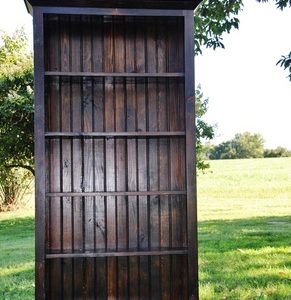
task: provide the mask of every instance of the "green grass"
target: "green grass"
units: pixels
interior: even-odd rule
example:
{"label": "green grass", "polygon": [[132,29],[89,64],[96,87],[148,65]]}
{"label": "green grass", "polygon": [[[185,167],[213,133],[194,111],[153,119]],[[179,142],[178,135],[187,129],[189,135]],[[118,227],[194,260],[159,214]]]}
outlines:
{"label": "green grass", "polygon": [[0,213],[0,300],[30,300],[34,299],[34,207],[34,200],[31,194],[26,195],[24,200],[27,204],[21,203],[16,211]]}
{"label": "green grass", "polygon": [[[235,299],[291,299],[291,158],[280,159],[237,160],[227,161],[211,161],[211,170],[198,176],[199,242],[200,286],[200,299],[204,300]],[[14,212],[0,213],[0,300],[34,299],[34,221],[32,208]]]}
{"label": "green grass", "polygon": [[0,299],[3,300],[29,300],[34,299],[34,219],[31,212],[26,211],[22,216],[22,212],[6,213],[1,213],[0,216]]}
{"label": "green grass", "polygon": [[211,170],[204,174],[199,174],[198,180],[199,244],[200,272],[200,294],[202,299],[291,299],[291,158],[282,159],[271,159],[211,161]]}

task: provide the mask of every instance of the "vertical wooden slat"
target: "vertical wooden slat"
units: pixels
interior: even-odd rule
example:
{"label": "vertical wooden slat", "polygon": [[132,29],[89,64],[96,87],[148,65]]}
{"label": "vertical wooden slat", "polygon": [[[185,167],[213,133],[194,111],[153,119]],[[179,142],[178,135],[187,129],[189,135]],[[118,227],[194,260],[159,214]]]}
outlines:
{"label": "vertical wooden slat", "polygon": [[[93,121],[94,126],[93,131],[98,132],[104,132],[104,111],[105,105],[104,100],[104,80],[98,78],[94,80],[93,107]],[[93,71],[98,72],[102,71],[103,65],[103,59],[102,55],[103,51],[103,25],[102,18],[96,16],[93,21],[93,29],[94,27],[93,36]],[[96,139],[94,140],[95,178],[95,191],[104,191],[104,139]],[[104,197],[96,197],[96,245],[96,249],[105,251],[105,218]]]}
{"label": "vertical wooden slat", "polygon": [[44,106],[44,57],[43,40],[44,36],[43,15],[40,9],[36,8],[33,9],[34,17],[33,25],[34,29],[34,48],[35,54],[34,58],[35,70],[35,79],[34,83],[35,89],[35,125],[34,129],[36,138],[35,143],[35,161],[36,167],[35,171],[36,175],[35,191],[36,199],[36,244],[35,242],[36,250],[36,274],[35,278],[36,284],[36,297],[41,300],[45,298],[45,239],[45,191],[46,184],[45,181],[45,172],[46,168],[45,157],[45,147],[44,132],[45,126],[44,122],[45,118]]}
{"label": "vertical wooden slat", "polygon": [[[125,72],[125,25],[123,17],[115,17],[113,21],[114,23],[114,72]],[[126,197],[122,196],[116,197],[117,221],[116,225],[117,227],[117,249],[123,251],[127,248],[127,214]],[[126,191],[126,141],[123,137],[122,139],[116,139],[115,145],[116,149],[116,191]],[[115,128],[117,132],[122,132],[126,131],[125,106],[125,80],[116,79],[115,84],[115,110],[116,115],[115,124]],[[118,260],[117,272],[118,290],[118,299],[128,299],[128,282],[127,261],[127,257],[120,257]]]}
{"label": "vertical wooden slat", "polygon": [[[93,132],[93,127],[92,112],[93,108],[92,104],[93,102],[93,95],[92,78],[83,78],[82,91],[83,119],[83,128],[84,132]],[[91,56],[92,58],[91,31],[91,26],[90,17],[86,17],[82,16],[82,63],[84,72],[88,72],[92,71]],[[93,172],[94,165],[93,154],[93,145],[92,140],[92,138],[84,139],[84,170],[83,187],[85,192],[92,192],[94,183]],[[93,251],[94,247],[94,228],[93,201],[93,197],[86,197],[85,202],[85,209],[84,213],[85,217],[85,250]]]}
{"label": "vertical wooden slat", "polygon": [[[169,190],[169,170],[168,139],[162,137],[159,141],[159,190]],[[170,242],[169,238],[170,234],[169,221],[170,223],[169,214],[169,196],[160,196],[160,244],[162,248],[170,248]],[[166,40],[167,34],[167,30],[164,18],[158,21],[157,46],[157,56],[158,72],[166,72],[167,64],[167,45]],[[159,131],[165,131],[169,130],[168,125],[167,113],[168,109],[166,90],[166,80],[162,79],[158,81],[158,117]],[[170,299],[170,278],[170,256],[163,256],[160,258],[161,286],[161,299]]]}
{"label": "vertical wooden slat", "polygon": [[[157,72],[157,46],[156,42],[157,32],[157,26],[155,18],[147,18],[146,28],[147,36],[146,35],[147,48],[147,72]],[[150,214],[149,218],[150,222],[150,248],[156,248],[160,247],[160,223],[159,218],[160,200],[159,196],[150,196],[150,208],[149,212]],[[149,131],[158,131],[157,98],[157,80],[153,79],[148,79],[147,95],[148,97],[148,127]],[[158,171],[159,166],[158,153],[158,139],[149,139],[149,159],[148,163],[149,171],[149,190],[158,190],[159,186]],[[151,277],[151,295],[152,299],[160,299],[160,285],[159,278],[160,280],[159,257],[150,257]]]}
{"label": "vertical wooden slat", "polygon": [[[135,41],[136,37],[135,26],[135,18],[127,17],[126,20],[125,50],[126,72],[135,72],[136,68],[136,45]],[[137,197],[131,196],[128,199],[127,207],[128,211],[128,249],[136,249],[138,245],[138,222],[137,201]],[[137,164],[136,141],[135,139],[127,139],[127,187],[128,191],[137,191]],[[135,80],[130,81],[127,81],[126,88],[126,113],[127,131],[136,131],[136,89]],[[129,260],[128,274],[129,282],[129,294],[130,298],[135,299],[138,297],[138,257],[131,257]]]}
{"label": "vertical wooden slat", "polygon": [[[73,221],[73,252],[79,252],[83,251],[83,232],[82,228],[83,224],[83,218],[82,201],[81,197],[72,197]],[[81,78],[72,78],[71,83],[71,97],[72,131],[77,132],[82,131],[81,84]],[[80,16],[73,16],[70,18],[71,22],[71,33],[70,35],[71,39],[70,43],[71,47],[71,71],[81,71],[81,64],[80,49],[81,45],[80,20]],[[82,143],[80,139],[72,139],[72,168],[73,170],[72,187],[73,192],[82,192],[82,163],[83,165],[82,156]],[[83,259],[73,259],[73,285],[74,297],[78,298],[82,297],[82,278],[79,274],[83,274]]]}
{"label": "vertical wooden slat", "polygon": [[[104,18],[104,60],[105,58],[104,66],[106,72],[114,72],[114,31],[112,17]],[[108,195],[106,205],[106,216],[107,250],[116,250],[116,208],[115,197],[109,196]],[[112,78],[105,78],[105,131],[115,131],[115,114],[114,91],[114,82]],[[116,170],[115,157],[115,143],[114,139],[107,139],[105,149],[106,157],[106,187],[107,191],[114,191],[115,189]],[[107,258],[107,295],[108,299],[116,299],[117,293],[116,270],[116,258]]]}
{"label": "vertical wooden slat", "polygon": [[[47,126],[50,131],[60,131],[61,127],[60,116],[60,79],[57,77],[52,77],[48,82],[48,92],[47,103],[48,110],[46,113],[48,116],[48,122]],[[48,155],[49,171],[48,181],[49,179],[48,190],[51,191],[61,191],[61,142],[57,139],[52,139],[49,143]],[[48,23],[48,30],[46,33],[45,38],[49,40],[49,45],[50,47],[49,56],[45,59],[49,62],[48,65],[49,70],[60,70],[60,50],[59,27],[59,18],[56,16],[51,16],[46,19]],[[61,251],[61,240],[62,236],[61,231],[61,200],[59,196],[48,199],[50,209],[46,213],[50,213],[50,233],[49,237],[50,241],[50,251]],[[57,261],[50,262],[49,287],[50,297],[58,299],[62,293],[61,264],[61,260],[55,260]]]}
{"label": "vertical wooden slat", "polygon": [[[149,248],[149,230],[148,232],[149,225],[147,203],[147,196],[138,196],[138,247],[140,250]],[[147,161],[147,139],[138,139],[137,142],[138,160],[137,164],[138,168],[138,191],[147,191],[148,184],[147,175],[148,168]],[[146,44],[145,41],[145,31],[146,31],[144,18],[137,18],[136,25],[136,65],[137,71],[142,73],[146,71],[145,60],[146,60],[145,53]],[[137,101],[137,131],[147,131],[147,122],[146,87],[146,79],[142,79],[138,81],[136,89]],[[149,289],[149,274],[148,257],[139,257],[139,291],[140,299],[146,300],[150,298]]]}
{"label": "vertical wooden slat", "polygon": [[198,259],[197,255],[198,251],[197,246],[197,205],[196,201],[197,197],[196,192],[196,184],[195,151],[195,132],[194,128],[195,120],[194,89],[194,37],[193,32],[194,24],[193,11],[184,11],[184,53],[185,59],[184,63],[185,73],[185,113],[186,135],[186,160],[187,200],[187,222],[188,254],[188,267],[189,289],[189,299],[193,300],[198,298]]}
{"label": "vertical wooden slat", "polygon": [[[83,132],[93,132],[93,95],[94,91],[92,82],[92,78],[83,77],[82,90],[83,121]],[[92,31],[91,16],[82,16],[81,22],[82,26],[82,72],[92,72],[92,66],[93,62],[92,57]],[[95,200],[94,197],[86,197],[84,205],[84,226],[85,232],[84,243],[85,251],[94,251],[95,247],[95,216],[94,211],[95,207],[94,204]],[[84,150],[83,158],[84,162],[83,188],[85,192],[94,191],[94,164],[95,162],[93,156],[94,151],[93,146],[93,140],[89,138],[83,140]],[[87,259],[83,262],[85,263],[84,282],[84,298],[88,298],[90,299],[94,297],[94,293],[95,269],[92,260]]]}
{"label": "vertical wooden slat", "polygon": [[[101,132],[105,130],[104,118],[105,114],[104,79],[95,78],[94,81],[93,106],[93,123],[95,132]],[[103,50],[104,45],[103,44],[103,18],[95,15],[92,21],[93,47],[93,53],[92,57],[93,61],[93,72],[102,72],[104,63]],[[104,197],[96,197],[95,204],[96,205],[95,210],[96,215],[95,218],[95,249],[99,251],[105,251],[106,247],[106,219],[105,212]],[[105,175],[104,171],[105,165],[105,155],[104,150],[105,143],[104,139],[94,139],[94,163],[95,169],[94,174],[95,181],[94,189],[97,191],[104,191],[105,185]],[[95,267],[96,277],[95,287],[97,298],[101,300],[106,299],[106,258],[97,258]]]}
{"label": "vertical wooden slat", "polygon": [[[70,197],[61,197],[62,215],[62,251],[69,252],[72,250],[72,205]],[[71,139],[62,139],[61,146],[61,192],[71,192],[71,187],[72,162],[71,157]],[[60,63],[61,71],[67,72],[70,71],[70,39],[69,16],[62,16],[60,19]],[[61,131],[71,131],[71,109],[70,86],[70,79],[66,78],[61,78],[60,102],[61,116]],[[63,260],[63,298],[72,298],[72,265],[71,260]]]}

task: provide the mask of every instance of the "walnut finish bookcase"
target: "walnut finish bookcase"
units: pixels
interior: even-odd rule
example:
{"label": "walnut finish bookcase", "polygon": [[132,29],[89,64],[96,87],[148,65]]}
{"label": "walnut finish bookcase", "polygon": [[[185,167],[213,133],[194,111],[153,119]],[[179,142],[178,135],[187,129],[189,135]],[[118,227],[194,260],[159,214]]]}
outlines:
{"label": "walnut finish bookcase", "polygon": [[59,1],[55,6],[47,5],[53,1],[30,1],[26,3],[34,18],[35,70],[35,134],[36,178],[36,299],[194,299],[198,299],[198,280],[195,159],[193,24],[193,7],[198,4],[190,1],[165,1],[156,1],[154,10],[149,1],[144,1],[144,9],[135,6],[128,1],[113,3],[108,7],[101,1],[83,1],[82,5],[76,1]]}

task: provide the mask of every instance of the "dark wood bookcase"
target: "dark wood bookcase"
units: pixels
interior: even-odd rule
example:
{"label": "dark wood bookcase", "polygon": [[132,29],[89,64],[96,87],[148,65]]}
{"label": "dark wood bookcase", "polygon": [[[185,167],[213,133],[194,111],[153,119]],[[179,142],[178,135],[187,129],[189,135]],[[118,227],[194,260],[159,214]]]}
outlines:
{"label": "dark wood bookcase", "polygon": [[171,300],[198,299],[198,279],[195,158],[193,24],[193,8],[199,3],[192,1],[55,1],[31,1],[27,5],[34,18],[35,72],[35,146],[36,168],[36,299],[160,299]]}

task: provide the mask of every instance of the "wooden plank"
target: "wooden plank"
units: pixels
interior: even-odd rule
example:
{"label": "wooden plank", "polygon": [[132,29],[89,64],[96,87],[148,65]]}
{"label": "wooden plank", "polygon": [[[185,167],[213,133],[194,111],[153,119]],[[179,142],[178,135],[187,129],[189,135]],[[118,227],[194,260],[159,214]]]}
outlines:
{"label": "wooden plank", "polygon": [[172,285],[172,290],[173,294],[172,295],[172,299],[183,300],[187,300],[189,299],[188,294],[188,289],[187,260],[187,256],[175,255],[173,255],[172,258],[173,270],[180,270],[180,276],[178,276],[173,271],[172,276],[172,281],[171,279]]}
{"label": "wooden plank", "polygon": [[[170,242],[173,247],[181,247],[185,245],[186,235],[186,225],[184,220],[186,214],[185,205],[183,205],[184,200],[181,196],[175,195],[170,197]],[[185,151],[185,144],[184,140],[177,137],[170,139],[169,151],[170,157],[170,181],[171,189],[178,190],[185,189],[185,172],[183,159],[184,157],[180,153]],[[183,91],[179,90],[179,84],[178,80],[168,79],[168,112],[170,117],[169,130],[182,130],[179,128],[183,128],[183,122],[184,118],[180,102],[183,101]],[[168,29],[168,52],[167,59],[168,71],[179,70],[183,67],[183,60],[179,56],[179,46],[177,41],[180,41],[179,36],[183,33],[178,31],[178,20],[173,18],[167,20]],[[172,256],[169,266],[171,271],[170,285],[171,289],[171,297],[174,299],[181,299],[181,291],[180,278],[175,275],[181,271],[181,266],[176,256]]]}
{"label": "wooden plank", "polygon": [[57,0],[49,0],[51,1],[43,0],[26,0],[27,7],[30,9],[30,5],[35,6],[35,5],[40,6],[66,6],[71,7],[69,6],[78,7],[108,7],[117,8],[115,7],[121,8],[125,7],[126,8],[148,8],[146,9],[155,8],[160,8],[167,9],[171,8],[180,10],[183,9],[194,9],[201,1],[195,0],[183,0],[185,1],[177,0],[176,1],[170,0],[159,0],[161,1],[153,0],[143,0],[135,1],[123,0],[119,1],[115,0],[107,1],[109,0],[93,0],[89,1],[71,0],[62,0],[61,2]]}
{"label": "wooden plank", "polygon": [[[145,300],[150,299],[150,292],[151,288],[150,286],[151,282],[150,277],[150,273],[149,256],[140,256],[138,260],[139,264],[139,298]],[[151,249],[151,256],[153,252]]]}
{"label": "wooden plank", "polygon": [[[147,18],[146,27],[146,46],[147,64],[146,68],[147,72],[157,72],[157,26],[155,18]],[[160,222],[159,218],[160,204],[160,198],[157,196],[150,197],[149,208],[150,236],[149,234],[150,248],[160,247]],[[158,139],[150,139],[148,143],[148,160],[149,190],[158,190],[159,186],[158,171],[159,167],[158,152]],[[157,80],[149,78],[147,82],[148,112],[148,125],[149,131],[158,131],[157,94]],[[160,276],[159,261],[159,257],[153,257],[149,259],[150,273],[150,287],[151,293],[150,295],[152,299],[160,299],[160,284],[159,280]]]}
{"label": "wooden plank", "polygon": [[45,144],[44,135],[45,127],[44,120],[45,122],[44,101],[44,65],[43,32],[44,28],[43,21],[43,14],[38,8],[34,8],[34,19],[33,23],[34,31],[34,48],[35,54],[34,59],[35,67],[34,71],[35,77],[34,81],[35,91],[35,105],[34,130],[36,138],[35,143],[35,158],[36,166],[35,170],[36,178],[35,186],[36,206],[36,239],[35,243],[36,251],[35,271],[36,297],[41,300],[45,298],[45,292],[46,288],[45,283],[45,233],[46,229],[45,218],[46,213],[45,202],[45,191],[46,187],[45,178],[46,174],[45,151]]}
{"label": "wooden plank", "polygon": [[[138,249],[141,250],[149,249],[149,241],[148,196],[138,196]],[[142,17],[136,19],[136,67],[138,72],[144,73],[146,69],[146,59],[145,55],[146,45],[146,39],[145,32],[146,34],[145,19]],[[148,172],[147,157],[147,139],[137,139],[138,163],[137,161],[138,169],[138,191],[148,191],[148,180],[147,176]],[[146,90],[146,79],[138,81],[136,89],[137,97],[137,129],[142,132],[147,132],[147,109]],[[138,289],[140,299],[144,299],[145,300],[150,299],[150,286],[148,257],[143,256],[138,259],[139,268]],[[154,132],[148,132],[152,137]]]}
{"label": "wooden plank", "polygon": [[53,76],[74,77],[134,77],[138,78],[151,77],[155,78],[156,77],[166,77],[164,78],[171,77],[184,77],[185,73],[177,73],[173,72],[165,73],[157,73],[153,72],[145,73],[147,72],[142,73],[124,72],[85,72],[87,71],[81,72],[62,72],[50,71],[46,71],[45,74],[47,76]]}
{"label": "wooden plank", "polygon": [[[121,9],[123,8],[118,9],[114,8],[115,9],[109,8],[86,8],[78,6],[79,7],[69,7],[71,5],[67,5],[68,7],[60,7],[57,1],[57,6],[47,7],[40,7],[41,12],[48,14],[61,14],[84,15],[88,15],[111,16],[132,16],[130,17],[139,16],[158,16],[156,17],[165,16],[183,16],[183,10],[171,9]],[[56,1],[58,0],[53,0]]]}
{"label": "wooden plank", "polygon": [[[72,231],[72,199],[68,197],[61,197],[61,216],[62,222],[61,226],[62,230],[62,251],[71,251],[73,246]],[[70,139],[61,139],[61,192],[71,192],[72,184],[72,158],[71,156],[72,144]],[[60,112],[61,110],[60,119],[60,131],[71,131],[71,104],[70,79],[60,78]],[[60,41],[60,70],[66,72],[70,71],[70,37],[69,16],[62,16],[59,21],[60,31],[59,35]],[[72,285],[73,275],[72,277],[73,269],[71,260],[63,260],[62,262],[63,298],[72,298]]]}
{"label": "wooden plank", "polygon": [[185,11],[184,26],[184,40],[185,72],[187,75],[185,78],[185,107],[186,137],[186,160],[187,194],[187,209],[188,247],[189,251],[188,262],[189,294],[189,299],[193,300],[199,298],[198,285],[198,268],[197,225],[197,207],[196,182],[195,153],[195,132],[194,128],[195,120],[194,89],[194,55],[193,51],[194,47],[194,38],[193,29],[194,27],[193,12],[189,11]]}
{"label": "wooden plank", "polygon": [[[105,128],[104,119],[105,115],[104,108],[105,110],[104,80],[93,79],[93,134],[99,132],[102,134]],[[94,174],[94,191],[104,191],[105,187],[105,175],[104,171],[105,161],[105,143],[103,137],[102,139],[93,139],[94,151],[94,165],[95,169]],[[92,27],[94,28],[92,40],[93,53],[92,57],[93,61],[93,71],[102,71],[104,58],[102,57],[103,51],[103,19],[100,17],[94,17],[92,20]],[[105,236],[105,218],[106,220],[104,198],[100,195],[95,195],[95,204],[96,206],[95,211],[96,215],[95,217],[96,221],[95,232],[96,235],[95,248],[99,250],[105,250],[106,241]],[[100,266],[102,266],[104,262],[100,262]],[[101,269],[100,272],[104,272],[106,271]],[[99,273],[99,277],[103,277]],[[99,272],[98,267],[96,272]]]}
{"label": "wooden plank", "polygon": [[[183,131],[171,131],[173,132],[168,131],[152,132],[147,131],[133,132],[82,132],[78,131],[80,132],[46,132],[45,135],[47,137],[77,137],[75,138],[88,137],[102,138],[106,137],[108,138],[113,137],[111,138],[118,137],[131,137],[136,138],[141,137],[157,137],[178,136],[185,136],[187,132]],[[138,84],[137,87],[143,89],[142,84]],[[140,94],[139,91],[138,94]]]}
{"label": "wooden plank", "polygon": [[[80,54],[81,42],[81,34],[80,30],[81,26],[79,16],[70,16],[70,23],[71,28],[70,37],[70,43],[71,47],[70,51],[71,67],[71,71],[81,71],[81,58]],[[83,231],[83,205],[81,197],[77,196],[72,198],[73,214],[73,251],[76,252],[83,251],[84,240]],[[82,131],[82,115],[81,94],[82,96],[81,87],[81,78],[71,78],[71,99],[72,103],[71,105],[72,131]],[[83,163],[82,154],[83,153],[82,146],[82,141],[79,139],[72,139],[72,165],[73,169],[72,188],[72,192],[82,192],[82,186],[83,168],[81,167]],[[84,273],[84,265],[82,259],[74,259],[72,263],[73,265],[73,293],[75,298],[78,299],[82,297],[83,291],[83,276],[79,275]]]}
{"label": "wooden plank", "polygon": [[61,276],[62,272],[62,259],[58,258],[51,260],[47,263],[49,275],[49,282],[45,283],[47,284],[47,292],[46,296],[41,299],[54,299],[59,300],[63,299],[63,293]]}
{"label": "wooden plank", "polygon": [[[149,224],[148,223],[147,206],[148,202],[147,199],[147,195],[142,196],[140,193],[138,200],[138,219],[139,217],[138,248],[141,249],[145,249],[149,247],[148,228]],[[138,154],[137,158],[138,174],[138,191],[145,192],[147,191],[148,187],[147,173],[148,169],[147,162],[147,139],[137,139],[137,150]],[[137,129],[142,132],[147,132],[147,117],[146,85],[145,80],[138,82],[136,86],[137,108],[136,106],[137,114]],[[145,28],[144,19],[140,19],[137,24],[136,29],[136,62],[138,70],[142,72],[145,70]],[[148,133],[152,134],[152,132],[148,132]]]}
{"label": "wooden plank", "polygon": [[46,193],[47,198],[48,197],[64,197],[62,196],[69,197],[73,197],[100,196],[104,197],[109,196],[147,196],[168,195],[186,195],[186,191],[174,191],[170,190],[172,191],[144,191],[116,192],[82,192],[64,193],[56,192]]}
{"label": "wooden plank", "polygon": [[102,257],[98,258],[98,257],[95,259],[96,263],[96,291],[97,299],[104,300],[107,298],[107,280],[106,275],[107,277],[106,270],[107,258]]}
{"label": "wooden plank", "polygon": [[[117,245],[116,240],[116,202],[114,196],[108,196],[106,199],[106,233],[107,237],[106,241],[107,251],[115,250]],[[104,67],[106,72],[114,72],[114,31],[112,18],[108,18],[104,24]],[[106,190],[114,191],[116,187],[116,179],[115,148],[115,140],[106,140],[105,150],[106,156],[105,162],[106,164],[105,168],[106,172]],[[105,82],[105,131],[115,131],[115,114],[114,91],[114,82],[110,79],[106,77]],[[108,299],[117,299],[116,263],[116,259],[107,259],[107,295]]]}
{"label": "wooden plank", "polygon": [[[159,141],[159,173],[159,190],[169,190],[170,186],[169,181],[170,167],[169,144],[169,139],[161,138]],[[169,195],[161,196],[160,197],[160,243],[161,247],[171,247],[170,238],[170,210]],[[169,130],[169,118],[168,113],[169,107],[167,100],[167,81],[162,79],[158,81],[158,122],[160,131],[164,131]],[[158,20],[157,25],[158,30],[157,35],[157,58],[158,72],[164,72],[167,68],[167,30],[165,22],[165,18]],[[160,273],[161,299],[167,300],[171,298],[171,269],[170,265],[171,259],[169,256],[160,256]]]}
{"label": "wooden plank", "polygon": [[110,251],[104,252],[98,252],[76,253],[66,253],[50,254],[46,254],[46,259],[66,258],[97,257],[123,257],[144,256],[150,256],[171,255],[184,255],[188,253],[188,251],[184,248],[177,249],[171,248],[172,249],[164,250],[157,250],[153,249],[149,251],[139,251],[109,252]]}
{"label": "wooden plank", "polygon": [[[48,145],[47,154],[48,166],[47,191],[61,191],[61,141],[58,139],[51,139]],[[47,122],[46,127],[55,131],[60,131],[61,126],[60,109],[60,85],[59,78],[53,77],[47,82],[48,93],[46,98],[47,106],[46,118]],[[45,20],[48,26],[45,37],[48,41],[49,55],[46,59],[50,68],[58,70],[60,67],[60,50],[59,27],[59,19],[55,16],[51,16]],[[61,227],[62,227],[61,220],[61,200],[59,197],[50,199],[49,206],[49,211],[45,212],[49,215],[49,237],[49,249],[61,249],[62,238]],[[61,261],[59,261],[51,264],[50,263],[48,280],[50,285],[51,297],[58,299],[62,293],[62,283],[61,274],[62,272]]]}
{"label": "wooden plank", "polygon": [[[125,71],[125,25],[123,17],[115,17],[113,21],[114,29],[114,71],[117,73]],[[117,249],[126,249],[128,240],[127,231],[127,205],[125,196],[116,196],[117,222]],[[116,159],[116,187],[117,191],[122,191],[126,190],[126,181],[127,177],[126,170],[126,139],[116,139],[115,149],[116,149],[115,155]],[[125,84],[124,80],[120,81],[115,80],[115,127],[117,132],[124,132],[126,128],[125,99]],[[128,299],[128,262],[127,258],[119,258],[117,261],[117,278],[118,292],[117,294],[119,299]]]}
{"label": "wooden plank", "polygon": [[[81,66],[83,72],[91,72],[93,64],[92,55],[92,29],[91,16],[81,16]],[[84,224],[84,249],[89,251],[95,248],[95,197],[86,197],[84,200],[84,214],[83,218]],[[95,179],[94,176],[94,171],[95,167],[93,141],[92,139],[83,139],[83,166],[84,170],[83,177],[83,188],[84,192],[93,192]],[[93,132],[93,84],[92,79],[83,78],[82,85],[82,97],[83,129],[84,132]],[[93,262],[86,259],[84,262],[85,271],[84,272],[84,285],[83,290],[85,300],[94,298],[95,287],[94,289],[95,281],[95,267]]]}
{"label": "wooden plank", "polygon": [[[138,196],[138,249],[144,250],[149,248],[149,242],[148,197],[146,196]],[[148,180],[147,176],[148,172],[147,157],[147,139],[137,139],[138,165],[138,191],[147,191],[148,187]],[[136,91],[137,103],[137,129],[142,132],[147,132],[147,111],[146,88],[146,80],[137,81]],[[146,47],[145,38],[145,22],[144,18],[135,19],[137,23],[136,30],[136,67],[139,72],[145,72],[146,65],[145,54]],[[138,279],[139,287],[139,295],[140,299],[150,299],[149,278],[148,257],[140,257],[138,262],[139,264],[139,281]]]}
{"label": "wooden plank", "polygon": [[[104,117],[105,119],[105,100],[104,79],[94,78],[93,81],[93,132],[103,132],[105,128]],[[102,72],[104,60],[103,53],[104,46],[103,29],[103,17],[96,16],[91,19],[93,31],[92,34],[92,55],[93,64],[92,68],[93,72]],[[99,195],[95,197],[95,247],[96,251],[105,251],[107,241],[106,240],[106,211],[105,198]],[[93,139],[94,155],[94,191],[105,191],[105,140],[103,139]],[[106,267],[106,258],[96,258],[95,273],[95,294],[98,295],[96,299],[106,299],[107,288]]]}
{"label": "wooden plank", "polygon": [[[125,31],[125,71],[129,73],[136,72],[136,27],[135,18],[129,17],[126,18]],[[129,250],[138,248],[138,205],[136,196],[128,196],[127,209],[128,213],[127,217],[128,227],[128,244],[127,246]],[[127,187],[128,191],[137,191],[137,141],[134,139],[127,139]],[[136,80],[128,81],[126,85],[126,103],[125,101],[126,109],[126,127],[127,131],[136,131],[136,88]],[[130,299],[137,299],[139,291],[139,282],[137,274],[139,273],[138,258],[134,257],[129,259],[128,266],[129,296]]]}
{"label": "wooden plank", "polygon": [[91,19],[93,31],[92,34],[92,53],[95,55],[92,55],[92,64],[93,64],[92,68],[92,72],[95,73],[102,73],[103,71],[103,65],[104,59],[103,55],[104,39],[103,34],[104,36],[103,27],[103,17],[101,16],[92,16]]}

